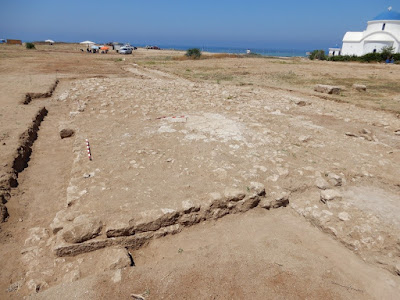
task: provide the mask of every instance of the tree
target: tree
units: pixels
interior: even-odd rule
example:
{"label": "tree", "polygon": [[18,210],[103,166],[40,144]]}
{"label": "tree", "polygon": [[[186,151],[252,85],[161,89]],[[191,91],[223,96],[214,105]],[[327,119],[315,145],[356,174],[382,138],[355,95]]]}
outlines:
{"label": "tree", "polygon": [[326,60],[326,58],[325,51],[323,50],[314,50],[314,52],[313,50],[309,56],[309,59],[314,60],[314,59],[321,60]]}
{"label": "tree", "polygon": [[33,43],[27,42],[26,45],[26,49],[35,49],[35,45]]}
{"label": "tree", "polygon": [[201,54],[201,53],[200,49],[196,48],[190,48],[192,49],[188,49],[185,55],[190,58],[195,59],[196,59],[200,58]]}
{"label": "tree", "polygon": [[383,59],[389,59],[393,56],[395,48],[392,46],[386,46],[381,49],[381,54]]}

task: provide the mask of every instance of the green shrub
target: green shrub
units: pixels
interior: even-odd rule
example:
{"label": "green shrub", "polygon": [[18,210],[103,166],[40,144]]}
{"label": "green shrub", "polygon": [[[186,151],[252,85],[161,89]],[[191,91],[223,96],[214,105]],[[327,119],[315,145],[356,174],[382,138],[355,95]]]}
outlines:
{"label": "green shrub", "polygon": [[201,57],[201,53],[200,49],[196,48],[190,48],[192,49],[188,49],[185,55],[188,57],[193,59],[197,59]]}
{"label": "green shrub", "polygon": [[32,43],[28,42],[27,44],[26,42],[26,49],[35,49],[35,45]]}
{"label": "green shrub", "polygon": [[382,57],[384,60],[389,59],[391,59],[394,53],[395,48],[392,46],[386,46],[382,48],[381,53]]}
{"label": "green shrub", "polygon": [[371,62],[384,62],[388,59],[394,59],[394,61],[400,61],[400,53],[397,53],[393,54],[392,50],[383,48],[381,52],[377,53],[368,53],[362,56],[356,56],[354,55],[350,56],[348,55],[342,56],[343,55],[328,57],[329,62],[330,61],[354,61],[370,63]]}
{"label": "green shrub", "polygon": [[381,62],[387,59],[385,57],[384,59],[381,53],[368,53],[360,57],[359,58],[361,62]]}
{"label": "green shrub", "polygon": [[340,61],[344,62],[351,61],[359,61],[359,59],[358,57],[353,55],[354,56],[344,55],[346,56],[339,55],[337,56],[332,56],[327,58],[327,60],[332,61]]}
{"label": "green shrub", "polygon": [[309,56],[309,59],[314,60],[314,59],[321,60],[326,60],[326,58],[325,51],[323,50],[314,50],[314,52],[313,50]]}
{"label": "green shrub", "polygon": [[400,61],[400,53],[396,53],[392,55],[392,58],[396,61]]}

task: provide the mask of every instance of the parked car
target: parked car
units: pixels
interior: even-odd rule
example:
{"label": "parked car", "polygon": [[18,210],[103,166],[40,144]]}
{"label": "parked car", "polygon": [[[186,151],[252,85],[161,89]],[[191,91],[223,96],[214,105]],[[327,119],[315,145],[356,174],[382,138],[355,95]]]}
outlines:
{"label": "parked car", "polygon": [[129,47],[122,47],[119,49],[119,53],[122,54],[132,54],[132,49],[131,47],[127,48]]}
{"label": "parked car", "polygon": [[137,50],[137,47],[132,46],[129,44],[127,44],[122,47],[133,50]]}

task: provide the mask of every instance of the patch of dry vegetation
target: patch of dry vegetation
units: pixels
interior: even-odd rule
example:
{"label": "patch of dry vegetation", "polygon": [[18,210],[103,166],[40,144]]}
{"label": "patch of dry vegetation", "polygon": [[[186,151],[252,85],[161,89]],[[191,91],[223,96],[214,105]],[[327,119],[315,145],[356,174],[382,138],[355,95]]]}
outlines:
{"label": "patch of dry vegetation", "polygon": [[[400,87],[397,83],[400,78],[396,71],[400,66],[394,65],[346,63],[318,62],[300,58],[292,58],[288,59],[263,57],[263,59],[244,55],[226,54],[205,54],[199,59],[194,60],[182,55],[162,57],[148,61],[144,57],[140,63],[195,81],[204,81],[221,84],[230,84],[240,86],[249,86],[295,90],[313,95],[313,87],[317,84],[337,85],[342,87],[343,91],[340,96],[336,96],[338,100],[355,104],[359,106],[391,111],[400,113]],[[351,88],[354,83],[367,85],[367,92],[361,93]]]}
{"label": "patch of dry vegetation", "polygon": [[[184,55],[184,51],[172,51],[168,50],[152,51],[141,49],[134,51],[132,55],[120,55],[112,52],[106,55],[81,53],[82,45],[74,44],[61,44],[59,45],[37,45],[37,50],[32,52],[20,46],[0,45],[0,61],[7,61],[7,65],[0,62],[0,70],[9,74],[20,71],[12,69],[13,60],[17,65],[22,59],[26,74],[43,73],[47,74],[56,72],[62,76],[74,73],[78,70],[81,76],[90,76],[101,71],[106,75],[124,76],[123,67],[133,63],[171,73],[193,81],[204,81],[213,83],[266,88],[274,88],[296,90],[312,95],[314,84],[338,85],[343,87],[343,91],[339,97],[341,101],[353,103],[357,105],[392,111],[400,113],[400,85],[397,84],[400,79],[399,65],[319,62],[301,58],[277,58],[221,53],[203,53],[199,59],[192,59]],[[353,83],[363,84],[367,86],[367,93],[362,93],[352,90]],[[56,60],[49,61],[49,55],[57,56]]]}
{"label": "patch of dry vegetation", "polygon": [[[218,53],[214,54],[203,54],[198,58],[195,59],[200,60],[215,59],[234,58],[243,58],[246,56],[242,55],[235,54],[221,53]],[[181,61],[194,60],[194,58],[184,55],[186,56],[178,56],[171,58],[175,61]]]}

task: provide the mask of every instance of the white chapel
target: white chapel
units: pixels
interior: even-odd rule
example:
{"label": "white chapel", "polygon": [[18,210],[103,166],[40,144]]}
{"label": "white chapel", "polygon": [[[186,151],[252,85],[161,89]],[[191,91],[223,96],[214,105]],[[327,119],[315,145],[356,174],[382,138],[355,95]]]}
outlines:
{"label": "white chapel", "polygon": [[340,52],[341,55],[354,55],[361,56],[368,53],[379,52],[384,47],[393,45],[395,53],[400,53],[400,13],[394,11],[389,7],[388,11],[382,13],[369,22],[365,31],[361,32],[348,32],[344,35],[342,48]]}

